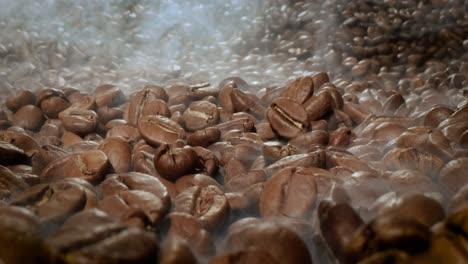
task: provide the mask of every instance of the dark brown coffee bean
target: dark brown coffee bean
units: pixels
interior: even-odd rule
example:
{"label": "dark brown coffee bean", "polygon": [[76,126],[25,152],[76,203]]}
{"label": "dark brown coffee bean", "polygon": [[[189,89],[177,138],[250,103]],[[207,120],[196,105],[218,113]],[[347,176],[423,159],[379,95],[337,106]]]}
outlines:
{"label": "dark brown coffee bean", "polygon": [[209,263],[212,264],[230,264],[251,263],[263,263],[274,264],[278,263],[267,251],[254,248],[251,248],[243,250],[223,255],[212,258]]}
{"label": "dark brown coffee bean", "polygon": [[312,76],[313,83],[315,88],[319,88],[324,84],[330,82],[330,80],[328,74],[324,72],[319,72],[313,75]]}
{"label": "dark brown coffee bean", "polygon": [[437,175],[444,165],[444,161],[434,155],[429,153],[425,153],[421,152],[414,148],[395,148],[387,153],[383,158],[384,163],[387,169],[391,170],[408,169],[412,169],[419,170],[424,173],[428,175]]}
{"label": "dark brown coffee bean", "polygon": [[257,183],[263,182],[267,179],[264,170],[257,170],[253,169],[248,172],[245,169],[243,164],[236,159],[232,159],[227,164],[224,169],[225,170],[224,181],[226,190],[231,192],[242,191],[246,190],[249,187]]}
{"label": "dark brown coffee bean", "polygon": [[420,223],[425,225],[430,228],[431,227],[438,222],[443,220],[445,215],[443,207],[435,200],[425,196],[421,194],[413,194],[409,195],[406,195],[400,198],[400,202],[397,204],[389,208],[381,208],[379,215],[395,215],[401,217],[415,220]]}
{"label": "dark brown coffee bean", "polygon": [[197,264],[198,262],[189,245],[186,241],[176,238],[171,239],[166,239],[163,244],[161,250],[161,257],[159,260],[159,264],[176,264],[180,263],[193,264]]}
{"label": "dark brown coffee bean", "polygon": [[113,222],[104,212],[93,209],[77,214],[70,218],[58,232],[47,238],[46,243],[48,250],[52,252],[57,261],[71,263],[96,263],[102,261],[113,263],[152,263],[157,262],[159,248],[156,238],[152,232],[142,230],[135,228],[126,228],[125,225]]}
{"label": "dark brown coffee bean", "polygon": [[[84,209],[87,202],[87,194],[85,189],[86,187],[77,183],[63,180],[50,184],[42,184],[36,185],[12,197],[11,204],[14,205],[27,207],[37,214],[41,222],[52,227],[63,222],[68,217],[75,213]],[[93,200],[97,201],[96,195],[94,194]]]}
{"label": "dark brown coffee bean", "polygon": [[255,125],[254,121],[249,118],[239,118],[241,119],[236,119],[229,121],[221,123],[215,126],[214,127],[220,130],[221,134],[222,135],[231,130],[239,130],[245,132],[250,132],[254,130],[255,129]]}
{"label": "dark brown coffee bean", "polygon": [[107,131],[106,137],[121,137],[125,139],[126,140],[134,140],[140,137],[140,132],[138,128],[132,126],[126,125],[116,125]]}
{"label": "dark brown coffee bean", "polygon": [[316,185],[313,176],[301,173],[301,167],[297,168],[286,168],[277,172],[268,179],[260,196],[259,206],[261,215],[264,217],[269,217],[281,215],[292,217],[304,217],[310,214],[315,206],[316,190]]}
{"label": "dark brown coffee bean", "polygon": [[289,141],[288,144],[289,145],[301,151],[305,152],[309,152],[314,149],[316,145],[320,145],[325,146],[328,144],[329,140],[329,135],[327,131],[323,130],[314,130],[303,134],[301,134],[294,138]]}
{"label": "dark brown coffee bean", "polygon": [[186,213],[173,212],[169,215],[170,221],[170,227],[168,233],[167,239],[181,239],[187,242],[195,254],[202,257],[208,257],[214,254],[216,250],[214,242],[209,233],[203,228],[201,224],[196,217]]}
{"label": "dark brown coffee bean", "polygon": [[195,100],[202,100],[203,98],[212,97],[217,97],[219,92],[219,88],[213,87],[210,83],[204,82],[205,83],[200,83],[192,85],[189,86],[188,93],[191,97],[195,98]]}
{"label": "dark brown coffee bean", "polygon": [[190,131],[195,131],[210,127],[218,123],[219,121],[219,112],[215,104],[205,101],[197,101],[192,103],[189,107],[183,114],[183,118],[185,123],[185,127]]}
{"label": "dark brown coffee bean", "polygon": [[230,214],[230,209],[228,201],[224,194],[224,192],[214,185],[210,185],[205,187],[198,186],[194,186],[186,189],[179,194],[174,201],[175,205],[173,212],[186,213],[194,216],[199,221],[203,228],[210,230],[221,229],[228,221]]}
{"label": "dark brown coffee bean", "polygon": [[193,147],[198,156],[198,158],[201,164],[201,168],[200,170],[204,173],[208,175],[215,175],[219,168],[219,161],[217,157],[209,150],[202,147]]}
{"label": "dark brown coffee bean", "polygon": [[334,204],[325,200],[320,202],[318,209],[318,215],[320,223],[320,227],[321,233],[333,253],[339,260],[344,261],[346,254],[346,247],[353,235],[363,223],[363,221],[350,205],[343,203]]}
{"label": "dark brown coffee bean", "polygon": [[[99,120],[101,124],[106,124],[106,126],[108,122],[117,119],[122,119],[123,115],[123,111],[121,109],[113,107],[113,108],[106,106],[101,106],[103,107],[99,107],[96,112],[99,118]],[[107,131],[109,129],[107,125],[106,127]]]}
{"label": "dark brown coffee bean", "polygon": [[216,142],[220,139],[221,135],[221,133],[219,129],[214,127],[210,127],[208,128],[204,128],[206,129],[196,131],[189,136],[188,136],[187,140],[187,144],[192,146],[196,146],[207,147],[212,144]]}
{"label": "dark brown coffee bean", "polygon": [[217,186],[220,190],[224,188],[214,179],[209,176],[202,174],[189,174],[191,175],[186,175],[180,178],[174,183],[177,193],[181,193],[188,188],[195,186],[204,187],[211,185]]}
{"label": "dark brown coffee bean", "polygon": [[60,119],[65,129],[75,134],[80,135],[85,135],[94,132],[97,126],[99,121],[96,112],[89,110],[85,110],[77,109],[67,113],[66,115],[62,115]]}
{"label": "dark brown coffee bean", "polygon": [[431,232],[426,226],[410,219],[395,217],[381,217],[363,226],[356,231],[347,246],[347,259],[349,263],[357,261],[378,251],[381,251],[389,249],[396,249],[413,254],[421,253],[428,249],[430,242]]}
{"label": "dark brown coffee bean", "polygon": [[278,141],[270,141],[264,143],[262,149],[263,155],[265,159],[266,164],[270,164],[279,160],[280,159],[291,155],[300,154],[301,152],[300,150],[292,145],[284,145],[282,144]]}
{"label": "dark brown coffee bean", "polygon": [[308,116],[309,120],[314,121],[318,120],[323,116],[331,109],[332,99],[330,93],[326,92],[320,92],[315,96],[310,97],[307,101],[303,103],[303,106]]}
{"label": "dark brown coffee bean", "polygon": [[201,169],[201,164],[198,158],[197,154],[193,148],[188,146],[181,148],[173,147],[166,144],[162,144],[157,150],[154,156],[154,165],[158,173],[163,177],[171,181],[175,181],[182,176],[189,174],[194,173]]}
{"label": "dark brown coffee bean", "polygon": [[[312,263],[312,260],[306,245],[300,237],[294,232],[285,226],[281,224],[273,222],[259,222],[261,223],[239,224],[238,228],[234,228],[230,229],[225,247],[225,249],[234,252],[250,248],[254,248],[268,252],[278,263]],[[265,241],[270,241],[269,243],[265,243]]]}
{"label": "dark brown coffee bean", "polygon": [[130,146],[128,142],[122,138],[118,137],[108,137],[102,141],[99,145],[98,149],[104,152],[113,168],[116,173],[123,173],[128,171],[130,166],[131,158],[131,150]]}
{"label": "dark brown coffee bean", "polygon": [[325,167],[326,157],[325,151],[321,150],[316,150],[318,151],[311,152],[307,154],[298,154],[285,157],[277,161],[265,168],[265,173],[266,171],[267,176],[270,176],[282,169],[288,167],[312,167],[323,168]]}
{"label": "dark brown coffee bean", "polygon": [[348,127],[341,127],[336,130],[331,133],[330,133],[328,145],[338,147],[347,147],[351,142],[354,137],[352,130]]}
{"label": "dark brown coffee bean", "polygon": [[450,200],[447,207],[447,210],[449,214],[454,213],[467,207],[468,207],[468,184],[465,184],[465,185],[458,190],[458,191]]}
{"label": "dark brown coffee bean", "polygon": [[3,141],[0,141],[0,165],[7,165],[24,164],[28,163],[29,158],[23,150],[13,145]]}
{"label": "dark brown coffee bean", "polygon": [[12,111],[15,112],[22,107],[28,105],[34,105],[36,101],[36,96],[32,91],[28,90],[20,89],[22,90],[18,91],[16,95],[14,96],[9,97],[5,102],[6,107]]}
{"label": "dark brown coffee bean", "polygon": [[95,89],[93,93],[95,98],[96,105],[99,107],[106,106],[111,107],[120,105],[125,102],[126,99],[124,93],[117,87],[113,85],[109,84],[106,84],[99,86]]}
{"label": "dark brown coffee bean", "polygon": [[434,107],[430,110],[427,113],[424,120],[424,125],[434,127],[438,127],[439,124],[443,121],[449,118],[454,112],[453,110],[448,107],[444,106],[437,106],[435,107]]}
{"label": "dark brown coffee bean", "polygon": [[405,104],[405,100],[401,94],[393,94],[384,102],[383,107],[383,113],[388,114],[394,114],[397,109],[402,105]]}
{"label": "dark brown coffee bean", "polygon": [[2,216],[0,222],[0,231],[2,234],[0,237],[0,259],[5,263],[47,263],[47,255],[45,247],[43,245],[43,237],[40,224],[36,216],[27,209],[14,206],[0,206],[0,212]]}
{"label": "dark brown coffee bean", "polygon": [[295,137],[307,131],[308,123],[309,123],[307,114],[303,107],[298,103],[290,99],[284,98],[280,98],[275,100],[267,111],[266,114],[269,123],[273,130],[281,136],[290,139]]}
{"label": "dark brown coffee bean", "polygon": [[138,123],[138,128],[141,135],[146,141],[149,144],[157,146],[163,144],[170,144],[175,142],[176,140],[185,138],[185,132],[183,128],[179,125],[166,117],[157,115],[152,115],[148,116],[142,117]]}
{"label": "dark brown coffee bean", "polygon": [[468,168],[468,158],[464,157],[465,158],[460,158],[451,161],[444,165],[444,166],[440,172],[438,179],[439,184],[443,187],[445,191],[447,191],[452,194],[456,193],[463,186],[468,183],[468,180],[466,176],[466,172]]}
{"label": "dark brown coffee bean", "polygon": [[301,104],[302,104],[312,96],[314,91],[314,85],[313,78],[306,76],[307,77],[303,77],[296,79],[290,83],[286,89],[283,94],[284,97],[290,98],[296,101]]}
{"label": "dark brown coffee bean", "polygon": [[319,92],[319,93],[324,92],[329,93],[331,98],[331,108],[335,110],[338,109],[342,109],[344,104],[344,102],[341,93],[339,92],[337,87],[331,83],[326,83],[320,87]]}
{"label": "dark brown coffee bean", "polygon": [[10,197],[11,195],[24,190],[28,188],[29,184],[17,173],[12,172],[11,170],[3,166],[0,166],[0,198],[2,199],[6,199]]}
{"label": "dark brown coffee bean", "polygon": [[157,94],[150,89],[144,89],[132,95],[132,96],[129,100],[129,105],[124,114],[124,118],[132,125],[136,126],[141,118],[151,115],[158,115],[168,117],[171,115],[170,111],[166,102],[158,98],[158,94]]}
{"label": "dark brown coffee bean", "polygon": [[11,121],[13,126],[18,126],[25,129],[32,130],[39,130],[45,120],[44,116],[41,110],[37,107],[33,105],[26,105],[17,110],[12,117]]}
{"label": "dark brown coffee bean", "polygon": [[[135,216],[131,214],[137,209],[143,210],[144,218],[148,219],[150,227],[155,227],[160,224],[165,215],[168,211],[167,203],[165,203],[157,196],[149,192],[138,190],[129,190],[127,191],[121,191],[112,195],[105,196],[102,200],[99,201],[97,208],[105,212],[115,219],[119,221],[131,222]],[[143,217],[136,215],[138,219]]]}
{"label": "dark brown coffee bean", "polygon": [[50,163],[47,166],[42,172],[40,176],[43,181],[48,182],[56,181],[61,179],[70,178],[81,178],[93,184],[96,184],[100,182],[108,171],[110,166],[109,161],[105,153],[99,150],[93,150],[77,153],[69,154]]}

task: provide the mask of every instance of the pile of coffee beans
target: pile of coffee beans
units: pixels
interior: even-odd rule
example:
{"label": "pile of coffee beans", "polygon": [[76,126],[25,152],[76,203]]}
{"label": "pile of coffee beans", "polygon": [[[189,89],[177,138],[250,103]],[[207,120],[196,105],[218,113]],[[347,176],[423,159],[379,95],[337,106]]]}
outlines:
{"label": "pile of coffee beans", "polygon": [[353,83],[343,88],[344,80],[332,80],[326,72],[317,73],[291,80],[286,86],[257,90],[239,77],[227,77],[216,86],[209,83],[165,87],[150,85],[127,95],[116,85],[104,84],[87,93],[73,88],[58,89],[22,90],[7,99],[0,115],[0,192],[2,217],[0,221],[0,259],[5,263],[244,263],[441,263],[461,263],[467,259],[468,180],[467,161],[468,106],[452,107],[439,105],[421,112],[414,110],[402,94],[366,87],[359,98],[348,91]]}

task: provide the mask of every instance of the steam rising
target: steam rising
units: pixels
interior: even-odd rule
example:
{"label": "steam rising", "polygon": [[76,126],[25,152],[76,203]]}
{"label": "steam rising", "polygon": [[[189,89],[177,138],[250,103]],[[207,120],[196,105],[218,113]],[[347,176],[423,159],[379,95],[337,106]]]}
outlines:
{"label": "steam rising", "polygon": [[[295,73],[300,74],[304,70],[301,63],[292,63],[293,67],[282,67],[288,58],[274,54],[266,41],[272,28],[282,28],[285,23],[284,16],[286,7],[279,2],[259,0],[254,1],[246,0],[214,1],[209,0],[187,1],[160,0],[94,1],[88,0],[66,1],[54,1],[24,0],[14,1],[0,0],[0,60],[0,86],[2,90],[9,91],[19,88],[34,89],[42,87],[56,87],[71,86],[84,89],[91,89],[102,83],[116,83],[128,91],[149,83],[169,84],[179,80],[187,82],[210,81],[214,84],[229,75],[238,75],[256,84],[278,81],[283,82]],[[272,8],[275,12],[266,12]]]}

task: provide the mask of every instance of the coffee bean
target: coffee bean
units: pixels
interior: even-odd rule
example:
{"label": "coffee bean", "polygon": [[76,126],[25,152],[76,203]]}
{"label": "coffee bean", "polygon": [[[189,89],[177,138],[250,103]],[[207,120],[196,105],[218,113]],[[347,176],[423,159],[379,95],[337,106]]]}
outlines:
{"label": "coffee bean", "polygon": [[275,100],[267,111],[266,114],[268,121],[273,130],[281,136],[290,139],[295,137],[302,133],[306,132],[308,125],[308,119],[307,114],[303,107],[298,103],[290,99],[284,98],[279,99]]}
{"label": "coffee bean", "polygon": [[123,173],[128,171],[130,165],[131,159],[131,150],[130,146],[127,141],[119,137],[108,137],[102,141],[99,145],[98,149],[104,152],[113,168],[116,173]]}
{"label": "coffee bean", "polygon": [[300,104],[302,104],[312,96],[314,91],[314,85],[313,78],[307,76],[305,77],[299,78],[290,83],[286,89],[283,94],[284,97],[290,98],[296,101]]}
{"label": "coffee bean", "polygon": [[149,144],[157,146],[163,144],[170,144],[175,142],[176,140],[185,138],[185,132],[183,128],[179,125],[166,117],[157,115],[149,115],[151,116],[146,116],[140,119],[138,123],[138,128],[141,135],[147,142]]}
{"label": "coffee bean", "polygon": [[69,154],[50,163],[45,167],[40,176],[43,181],[48,182],[56,181],[61,179],[70,178],[81,178],[93,184],[99,183],[103,178],[109,169],[109,161],[104,152],[97,150],[93,150],[77,153]]}
{"label": "coffee bean", "polygon": [[201,169],[201,165],[199,160],[197,154],[193,148],[188,146],[182,148],[172,147],[166,144],[162,144],[157,150],[154,156],[154,165],[159,174],[163,177],[171,181],[174,181],[183,176],[189,174],[194,173]]}
{"label": "coffee bean", "polygon": [[306,101],[302,104],[308,116],[309,120],[314,121],[318,120],[327,113],[330,109],[331,108],[332,100],[330,93],[326,92],[320,92],[316,95],[311,97]]}
{"label": "coffee bean", "polygon": [[85,135],[89,133],[94,132],[99,122],[97,114],[93,111],[89,110],[76,109],[71,111],[64,115],[62,115],[60,119],[65,129],[69,131],[78,135]]}
{"label": "coffee bean", "polygon": [[131,96],[128,107],[124,113],[124,117],[130,124],[134,126],[139,125],[139,120],[144,117],[152,115],[158,115],[168,117],[171,115],[169,108],[165,101],[159,99],[158,94],[152,91],[152,89],[144,89]]}
{"label": "coffee bean", "polygon": [[38,107],[31,105],[26,105],[17,110],[12,117],[12,125],[21,127],[22,128],[32,130],[39,130],[43,123],[44,123],[45,119],[42,112]]}
{"label": "coffee bean", "polygon": [[121,90],[117,87],[113,85],[109,84],[105,84],[95,88],[93,94],[95,98],[96,105],[99,107],[106,106],[110,107],[117,106],[121,104],[126,100],[125,96]]}
{"label": "coffee bean", "polygon": [[197,186],[190,187],[181,192],[176,198],[174,202],[175,204],[174,212],[185,213],[193,215],[198,220],[202,226],[208,230],[213,230],[222,228],[228,221],[230,214],[230,209],[228,201],[223,192],[217,187],[213,185],[209,185],[205,187]]}
{"label": "coffee bean", "polygon": [[221,133],[219,129],[214,127],[210,127],[202,130],[198,130],[196,131],[187,138],[187,144],[192,146],[196,146],[207,147],[212,144],[216,142],[220,139],[221,135]]}
{"label": "coffee bean", "polygon": [[191,104],[188,109],[184,111],[183,117],[186,128],[190,131],[195,131],[210,127],[218,123],[219,121],[219,113],[216,105],[206,101],[196,101]]}
{"label": "coffee bean", "polygon": [[303,174],[300,167],[298,168],[293,168],[289,167],[279,171],[271,176],[271,178],[266,181],[264,188],[260,196],[259,206],[261,215],[264,217],[270,217],[279,215],[283,215],[291,217],[304,217],[311,214],[315,204],[316,192],[316,184],[312,175]]}

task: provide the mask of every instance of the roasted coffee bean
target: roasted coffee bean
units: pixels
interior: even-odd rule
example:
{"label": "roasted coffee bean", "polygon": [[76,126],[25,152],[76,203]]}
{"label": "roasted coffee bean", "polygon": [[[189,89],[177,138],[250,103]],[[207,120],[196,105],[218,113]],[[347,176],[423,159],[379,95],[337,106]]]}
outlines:
{"label": "roasted coffee bean", "polygon": [[347,246],[347,262],[353,263],[378,251],[381,251],[389,249],[396,249],[413,254],[424,252],[429,247],[431,234],[429,229],[425,225],[413,220],[395,216],[391,217],[381,217],[361,227],[355,232]]}
{"label": "roasted coffee bean", "polygon": [[25,152],[21,149],[11,144],[7,143],[3,141],[0,141],[0,165],[9,165],[20,164],[24,164],[28,163],[28,157]]}
{"label": "roasted coffee bean", "polygon": [[128,107],[124,113],[124,117],[130,124],[134,126],[139,125],[139,120],[144,117],[152,115],[158,115],[166,117],[170,117],[171,113],[165,101],[164,101],[159,98],[160,96],[151,89],[147,88],[140,91],[131,96]]}
{"label": "roasted coffee bean", "polygon": [[99,107],[106,106],[110,107],[117,106],[125,102],[126,98],[122,91],[117,87],[113,85],[109,84],[105,84],[95,88],[93,94],[95,98],[96,105]]}
{"label": "roasted coffee bean", "polygon": [[12,172],[12,171],[5,167],[0,165],[0,199],[6,199],[10,197],[11,195],[24,190],[28,188],[29,184],[17,173]]}
{"label": "roasted coffee bean", "polygon": [[104,152],[113,168],[116,173],[123,173],[128,171],[130,166],[131,158],[131,150],[130,146],[127,141],[122,138],[118,137],[108,137],[99,144],[99,150]]}
{"label": "roasted coffee bean", "polygon": [[448,213],[454,213],[467,207],[468,207],[468,184],[465,184],[464,186],[459,189],[457,193],[453,196],[452,197],[449,202],[447,208]]}
{"label": "roasted coffee bean", "polygon": [[153,176],[146,174],[134,172],[127,173],[119,174],[114,174],[108,175],[104,181],[100,185],[100,187],[104,196],[108,196],[116,194],[123,191],[132,190],[136,190],[145,191],[151,193],[160,199],[162,202],[166,211],[169,211],[171,203],[169,192],[165,185],[157,178]]}
{"label": "roasted coffee bean", "polygon": [[202,130],[198,130],[191,134],[187,139],[187,144],[192,146],[196,146],[207,147],[212,144],[216,142],[220,139],[221,135],[221,133],[219,129],[214,127],[210,127]]}
{"label": "roasted coffee bean", "polygon": [[162,144],[157,150],[154,156],[154,165],[158,173],[163,177],[171,181],[175,181],[182,176],[189,174],[194,173],[201,169],[201,165],[200,161],[196,152],[193,148],[188,146],[181,148],[173,147],[166,144]]}
{"label": "roasted coffee bean", "polygon": [[284,97],[290,98],[296,101],[301,104],[302,104],[312,96],[314,91],[314,85],[313,78],[306,76],[304,77],[298,78],[291,82],[285,90],[283,94]]}
{"label": "roasted coffee bean", "polygon": [[67,114],[61,115],[60,119],[65,129],[71,132],[82,136],[95,131],[99,121],[97,115],[94,111],[90,110],[78,109],[74,109],[76,110],[69,111]]}
{"label": "roasted coffee bean", "polygon": [[266,182],[260,197],[259,206],[261,215],[264,217],[269,217],[281,215],[292,217],[304,217],[311,214],[312,210],[314,209],[317,189],[313,175],[304,174],[300,167],[296,168],[289,167],[281,170],[271,176]]}
{"label": "roasted coffee bean", "polygon": [[98,116],[100,124],[105,124],[106,131],[107,130],[108,130],[112,124],[108,126],[107,127],[108,122],[118,119],[122,119],[123,115],[123,111],[121,109],[113,107],[113,108],[107,106],[103,106],[98,108],[96,112]]}
{"label": "roasted coffee bean", "polygon": [[325,91],[324,92],[320,92],[316,95],[311,97],[306,101],[303,103],[303,107],[305,110],[309,119],[309,120],[314,121],[318,120],[324,116],[331,108],[332,100],[331,94]]}
{"label": "roasted coffee bean", "polygon": [[46,263],[49,257],[43,243],[43,235],[41,231],[40,223],[36,216],[27,209],[14,206],[0,206],[0,212],[2,216],[0,220],[0,229],[1,233],[0,238],[0,260],[4,263]]}
{"label": "roasted coffee bean", "polygon": [[278,141],[268,141],[270,142],[265,142],[263,145],[262,152],[264,156],[266,164],[270,164],[284,157],[296,154],[300,154],[301,152],[300,150],[291,145],[284,145],[282,144]]}
{"label": "roasted coffee bean", "polygon": [[201,224],[196,217],[186,213],[173,212],[169,215],[170,221],[170,227],[168,233],[167,240],[174,239],[180,239],[187,242],[190,246],[194,253],[198,256],[204,257],[208,257],[214,254],[216,250],[214,242],[209,233],[203,228]]}
{"label": "roasted coffee bean", "polygon": [[190,247],[186,241],[176,238],[171,239],[166,239],[162,245],[161,250],[161,256],[159,260],[159,264],[175,264],[180,263],[193,264],[197,264],[197,260]]}
{"label": "roasted coffee bean", "polygon": [[36,96],[32,91],[28,90],[21,89],[15,96],[10,97],[9,96],[5,102],[6,107],[12,111],[15,112],[22,107],[28,105],[34,105],[36,101]]}
{"label": "roasted coffee bean", "polygon": [[292,139],[288,142],[288,145],[292,146],[295,148],[305,152],[309,152],[314,149],[316,145],[320,145],[325,146],[328,144],[329,140],[329,133],[324,130],[315,130],[299,135],[298,136]]}
{"label": "roasted coffee bean", "polygon": [[138,128],[131,126],[122,124],[118,124],[107,131],[106,137],[121,137],[125,139],[126,140],[134,140],[140,137],[141,136],[140,131]]}
{"label": "roasted coffee bean", "polygon": [[188,93],[189,95],[197,100],[200,100],[207,97],[212,96],[210,97],[215,97],[217,96],[219,92],[219,88],[213,87],[210,83],[206,82],[196,84],[192,85],[189,86]]}
{"label": "roasted coffee bean", "polygon": [[220,130],[221,134],[222,135],[223,135],[229,131],[234,130],[239,130],[245,132],[249,132],[254,131],[255,127],[255,123],[249,118],[239,118],[241,119],[237,119],[221,123],[215,126],[214,127]]}
{"label": "roasted coffee bean", "polygon": [[321,150],[316,150],[318,151],[311,152],[307,154],[298,154],[285,157],[277,161],[265,168],[265,171],[268,176],[272,175],[282,169],[288,167],[312,167],[323,168],[325,167],[326,157],[325,151]]}
{"label": "roasted coffee bean", "polygon": [[191,104],[184,112],[182,116],[184,120],[185,126],[189,131],[195,131],[207,128],[213,126],[219,122],[219,112],[215,104],[205,101],[196,101]]}
{"label": "roasted coffee bean", "polygon": [[235,192],[236,191],[244,191],[249,187],[255,184],[266,181],[266,175],[264,170],[252,170],[248,172],[244,171],[238,171],[235,169],[231,169],[233,166],[240,167],[240,164],[238,164],[238,161],[233,159],[229,162],[225,168],[224,185],[227,191]]}
{"label": "roasted coffee bean", "polygon": [[331,133],[330,133],[328,145],[338,147],[347,147],[351,142],[354,137],[352,130],[348,127],[341,127],[336,130]]}
{"label": "roasted coffee bean", "polygon": [[186,175],[180,178],[174,183],[177,193],[181,193],[182,192],[186,189],[194,186],[205,187],[210,186],[208,185],[213,185],[219,188],[219,189],[223,189],[223,187],[214,179],[209,176],[202,174],[189,174],[191,175]]}
{"label": "roasted coffee bean", "polygon": [[[281,224],[273,222],[263,222],[255,223],[241,224],[235,228],[230,228],[225,247],[225,249],[233,252],[254,248],[268,252],[277,263],[313,263],[306,246],[306,245],[298,235],[287,227]],[[269,243],[265,243],[265,241],[269,241]]]}
{"label": "roasted coffee bean", "polygon": [[[131,214],[135,211],[139,209],[143,211],[145,218],[147,218],[150,226],[155,227],[160,224],[163,218],[169,209],[167,200],[165,204],[162,199],[150,192],[138,190],[130,190],[126,191],[120,191],[117,193],[103,197],[103,199],[99,201],[97,208],[105,212],[115,219],[124,222],[131,222],[135,216]],[[141,218],[140,216],[136,216],[137,218]]]}
{"label": "roasted coffee bean", "polygon": [[273,264],[278,263],[267,251],[259,249],[253,248],[249,248],[243,250],[223,255],[212,258],[209,263],[212,264],[231,264],[252,263],[264,263]]}
{"label": "roasted coffee bean", "polygon": [[389,181],[391,189],[399,192],[409,194],[414,193],[437,192],[439,188],[432,182],[430,177],[419,171],[413,170],[408,170],[397,170],[385,176]]}
{"label": "roasted coffee bean", "polygon": [[308,123],[308,119],[307,114],[303,107],[298,103],[290,99],[286,98],[279,98],[273,102],[266,112],[266,116],[269,123],[273,130],[281,136],[289,139],[293,138],[307,131]]}
{"label": "roasted coffee bean", "polygon": [[430,228],[431,227],[438,222],[443,220],[445,216],[444,210],[442,206],[435,200],[425,196],[421,194],[413,194],[409,195],[406,195],[400,198],[400,202],[397,204],[389,208],[382,208],[378,215],[395,215],[404,218],[412,219],[417,221],[420,223],[425,225]]}
{"label": "roasted coffee bean", "polygon": [[391,170],[408,169],[412,169],[419,170],[424,173],[430,175],[437,175],[444,165],[444,161],[432,154],[428,153],[421,152],[416,149],[411,147],[412,148],[396,148],[388,152],[383,158],[384,163],[387,169]]}
{"label": "roasted coffee bean", "polygon": [[223,165],[227,164],[231,159],[236,159],[242,162],[244,166],[249,168],[255,160],[261,153],[261,148],[251,144],[241,144],[233,146],[229,146],[222,149],[221,150],[220,164]]}
{"label": "roasted coffee bean", "polygon": [[183,128],[179,125],[173,121],[166,117],[157,115],[149,115],[141,118],[138,123],[138,128],[141,135],[146,141],[149,144],[157,146],[163,144],[170,144],[174,142],[179,139],[184,139],[186,134]]}
{"label": "roasted coffee bean", "polygon": [[37,107],[33,105],[26,105],[17,110],[12,117],[11,121],[13,126],[17,126],[25,129],[32,130],[39,130],[45,120],[44,116],[41,110]]}
{"label": "roasted coffee bean", "polygon": [[209,150],[202,147],[193,147],[193,148],[197,154],[199,160],[201,164],[201,168],[200,170],[208,175],[215,175],[219,168],[219,161],[217,157]]}
{"label": "roasted coffee bean", "polygon": [[192,215],[199,221],[202,226],[208,230],[213,230],[222,228],[228,221],[230,214],[230,209],[228,201],[224,194],[224,192],[214,185],[210,185],[205,187],[197,186],[190,187],[181,192],[176,198],[174,202],[175,204],[174,212],[185,213]]}
{"label": "roasted coffee bean", "polygon": [[424,125],[430,126],[433,127],[438,127],[439,124],[443,121],[449,118],[454,112],[453,110],[447,107],[443,106],[438,106],[434,107],[430,110],[427,113],[424,120]]}
{"label": "roasted coffee bean", "polygon": [[89,190],[87,191],[88,187],[80,184],[78,182],[62,180],[49,184],[42,184],[36,185],[24,191],[13,196],[10,203],[13,205],[24,206],[32,210],[38,217],[41,222],[52,228],[60,224],[71,215],[86,208],[89,197],[90,206],[96,206],[97,198],[96,194]]}
{"label": "roasted coffee bean", "polygon": [[439,184],[443,187],[445,191],[447,191],[452,194],[456,193],[463,186],[468,183],[468,180],[466,176],[466,172],[468,168],[468,158],[460,158],[451,161],[444,166],[440,172],[438,179]]}
{"label": "roasted coffee bean", "polygon": [[362,224],[363,226],[363,221],[360,217],[349,204],[343,203],[334,204],[328,201],[321,201],[318,207],[318,215],[320,223],[320,227],[321,233],[333,253],[339,260],[344,261],[346,254],[346,247],[353,235]]}
{"label": "roasted coffee bean", "polygon": [[61,96],[54,96],[41,100],[40,105],[39,105],[44,114],[49,118],[58,118],[60,112],[64,111],[65,110],[71,105],[70,103],[65,97]]}
{"label": "roasted coffee bean", "polygon": [[110,163],[105,153],[99,150],[92,150],[78,153],[69,154],[50,163],[45,167],[40,176],[43,181],[48,182],[56,181],[61,179],[70,178],[81,178],[93,184],[100,183],[110,168]]}
{"label": "roasted coffee bean", "polygon": [[67,220],[59,231],[46,239],[46,245],[48,249],[58,261],[66,263],[97,263],[104,260],[114,263],[146,263],[157,262],[158,256],[159,246],[154,235],[150,232],[134,228],[126,228],[125,225],[113,222],[104,212],[94,209],[82,212],[73,216]]}
{"label": "roasted coffee bean", "polygon": [[323,84],[331,82],[330,81],[328,74],[324,72],[319,72],[313,75],[312,76],[313,83],[315,88],[320,88]]}

